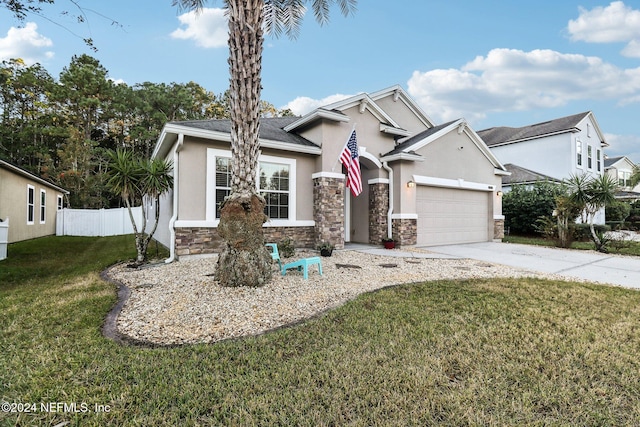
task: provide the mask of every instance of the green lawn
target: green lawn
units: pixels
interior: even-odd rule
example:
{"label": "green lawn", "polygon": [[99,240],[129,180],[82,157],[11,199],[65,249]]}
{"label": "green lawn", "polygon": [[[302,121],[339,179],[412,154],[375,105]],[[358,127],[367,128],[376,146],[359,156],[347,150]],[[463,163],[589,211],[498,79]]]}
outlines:
{"label": "green lawn", "polygon": [[400,286],[365,295],[319,318],[257,337],[205,345],[164,348],[123,347],[101,336],[102,321],[116,300],[114,287],[98,278],[102,268],[135,255],[131,236],[107,238],[50,238],[10,245],[8,259],[0,263],[0,401],[9,402],[9,409],[24,409],[23,404],[37,404],[33,413],[0,413],[0,426],[54,425],[67,421],[77,426],[302,425],[404,426],[445,425],[639,425],[640,414],[640,292],[618,288],[556,281],[503,279],[466,281],[441,281]]}
{"label": "green lawn", "polygon": [[[625,255],[640,256],[640,242],[615,240],[611,240],[607,246],[609,253],[614,254]],[[556,247],[556,243],[552,239],[536,236],[526,236],[508,235],[503,240],[504,242],[525,244],[543,246]],[[595,250],[595,246],[593,242],[589,241],[577,241],[571,243],[571,249],[584,250]]]}

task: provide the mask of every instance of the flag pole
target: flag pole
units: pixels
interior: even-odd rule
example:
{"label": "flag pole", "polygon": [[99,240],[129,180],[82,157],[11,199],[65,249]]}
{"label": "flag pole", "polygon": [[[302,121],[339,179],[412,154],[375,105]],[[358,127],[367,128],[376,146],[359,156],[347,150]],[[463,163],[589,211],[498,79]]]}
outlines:
{"label": "flag pole", "polygon": [[337,159],[334,164],[331,171],[334,172],[337,165],[340,160],[340,158],[351,137],[351,136],[355,130],[356,124],[358,123],[354,123],[352,128],[348,135],[348,136],[342,148],[339,152],[338,154],[339,154]]}

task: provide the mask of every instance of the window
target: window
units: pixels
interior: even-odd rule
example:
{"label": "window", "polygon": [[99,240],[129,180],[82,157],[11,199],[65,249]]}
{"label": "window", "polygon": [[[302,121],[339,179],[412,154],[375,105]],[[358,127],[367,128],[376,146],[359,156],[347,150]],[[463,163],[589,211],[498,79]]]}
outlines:
{"label": "window", "polygon": [[57,197],[57,210],[62,210],[63,208],[63,196],[59,195]]}
{"label": "window", "polygon": [[576,162],[578,166],[582,166],[582,141],[578,139],[576,141],[576,153],[577,157],[576,158]]}
{"label": "window", "polygon": [[[296,160],[288,158],[260,155],[257,174],[257,190],[266,200],[265,213],[270,219],[281,224],[285,221],[296,221],[295,198],[295,180],[289,178],[296,176]],[[207,153],[207,178],[206,221],[216,221],[220,219],[220,208],[223,201],[231,192],[231,153],[227,150],[208,148]]]}
{"label": "window", "polygon": [[592,147],[590,144],[587,148],[587,166],[590,170],[592,167]]}
{"label": "window", "polygon": [[40,224],[44,224],[46,221],[46,190],[42,189],[40,191]]}
{"label": "window", "polygon": [[223,201],[231,192],[231,159],[226,157],[216,157],[215,162],[215,218],[220,219],[220,208]]}
{"label": "window", "polygon": [[35,215],[35,189],[32,185],[27,185],[27,224],[33,224]]}
{"label": "window", "polygon": [[596,152],[596,156],[597,170],[599,173],[601,170],[601,151],[599,148]]}
{"label": "window", "polygon": [[289,219],[289,166],[285,164],[279,164],[264,162],[260,162],[259,169],[259,188],[260,194],[266,199],[265,214],[271,219]]}
{"label": "window", "polygon": [[619,186],[623,187],[627,187],[631,176],[631,172],[629,171],[618,170],[618,178]]}

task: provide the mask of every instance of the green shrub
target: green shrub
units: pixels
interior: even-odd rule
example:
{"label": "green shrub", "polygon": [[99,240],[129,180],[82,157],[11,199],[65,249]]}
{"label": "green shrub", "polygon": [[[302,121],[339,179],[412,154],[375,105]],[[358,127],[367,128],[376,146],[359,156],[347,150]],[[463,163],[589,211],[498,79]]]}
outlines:
{"label": "green shrub", "polygon": [[290,237],[286,237],[277,243],[279,253],[282,257],[289,258],[295,256],[295,249],[294,242]]}
{"label": "green shrub", "polygon": [[503,198],[503,214],[505,217],[505,227],[509,227],[510,233],[525,235],[535,234],[541,232],[535,227],[540,218],[553,218],[553,212],[555,208],[556,201],[556,197],[565,194],[565,189],[562,185],[545,181],[536,183],[530,187],[526,185],[516,185],[512,187],[511,191],[505,194]]}
{"label": "green shrub", "polygon": [[[588,241],[592,239],[590,229],[589,223],[577,223],[573,228],[573,237],[575,241]],[[607,231],[611,231],[611,227],[607,225],[599,224],[594,224],[594,229],[597,234],[603,234],[607,232]]]}
{"label": "green shrub", "polygon": [[629,217],[631,210],[631,206],[628,202],[616,201],[607,205],[605,210],[606,222],[623,222]]}

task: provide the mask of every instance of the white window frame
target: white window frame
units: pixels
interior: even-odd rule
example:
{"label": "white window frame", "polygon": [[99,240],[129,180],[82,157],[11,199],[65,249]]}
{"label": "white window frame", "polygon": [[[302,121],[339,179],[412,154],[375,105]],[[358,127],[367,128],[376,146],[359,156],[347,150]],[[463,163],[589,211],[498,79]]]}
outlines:
{"label": "white window frame", "polygon": [[587,148],[587,168],[589,169],[593,169],[593,147],[590,145],[588,145]]}
{"label": "white window frame", "polygon": [[[27,225],[33,225],[35,222],[35,187],[27,183],[27,197],[26,201],[27,209]],[[31,203],[30,201],[31,198]]]}
{"label": "white window frame", "polygon": [[581,140],[580,139],[576,139],[576,145],[575,143],[576,149],[576,165],[581,167],[583,164],[582,158],[583,156],[583,145]]}
{"label": "white window frame", "polygon": [[41,224],[45,224],[46,222],[46,190],[44,189],[40,189],[39,196],[40,194],[39,200],[40,204],[39,211],[39,223]]}
{"label": "white window frame", "polygon": [[597,171],[600,172],[601,170],[601,164],[602,154],[600,149],[597,149],[596,152],[596,157]]}
{"label": "white window frame", "polygon": [[57,210],[62,210],[63,208],[63,196],[59,195],[57,195]]}
{"label": "white window frame", "polygon": [[[270,219],[266,225],[277,226],[289,226],[298,225],[296,208],[297,198],[297,186],[296,182],[297,172],[296,168],[297,164],[296,159],[283,157],[264,155],[260,155],[258,161],[268,163],[285,165],[289,167],[289,219]],[[219,222],[215,217],[215,205],[219,201],[215,200],[216,186],[215,174],[216,162],[217,157],[231,158],[231,151],[211,148],[207,148],[206,198],[205,196],[206,210],[206,222],[217,226]],[[259,167],[256,173],[256,188],[259,192]]]}

